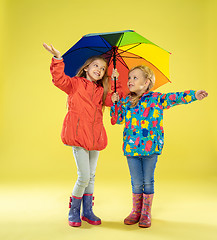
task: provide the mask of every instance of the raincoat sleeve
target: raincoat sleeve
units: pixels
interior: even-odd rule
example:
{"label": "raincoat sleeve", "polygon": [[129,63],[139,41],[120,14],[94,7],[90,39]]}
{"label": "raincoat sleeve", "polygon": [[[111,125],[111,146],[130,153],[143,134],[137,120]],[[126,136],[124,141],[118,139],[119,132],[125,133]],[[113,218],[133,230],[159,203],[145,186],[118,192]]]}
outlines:
{"label": "raincoat sleeve", "polygon": [[[125,121],[125,117],[126,111],[125,107],[123,103],[123,97],[121,100],[117,102],[118,114],[118,116],[116,124],[123,124]],[[112,118],[115,114],[115,104],[113,104],[110,110],[110,115]]]}
{"label": "raincoat sleeve", "polygon": [[[105,106],[111,107],[113,104],[112,100],[111,99],[112,96],[115,91],[114,82],[115,81],[111,81],[111,92],[108,93],[105,100]],[[116,83],[116,92],[118,92],[120,100],[122,98],[123,94],[121,85],[120,81],[117,80]]]}
{"label": "raincoat sleeve", "polygon": [[65,63],[64,65],[63,59],[60,59],[52,58],[50,69],[52,77],[52,81],[54,84],[56,86],[66,93],[68,94],[74,90],[76,85],[77,79],[76,77],[72,78],[68,76],[64,73]]}
{"label": "raincoat sleeve", "polygon": [[159,94],[159,98],[158,100],[159,104],[164,108],[162,109],[169,109],[171,107],[182,104],[187,104],[192,102],[196,100],[197,100],[195,96],[195,91],[191,90],[187,90],[189,91],[179,92],[163,94]]}

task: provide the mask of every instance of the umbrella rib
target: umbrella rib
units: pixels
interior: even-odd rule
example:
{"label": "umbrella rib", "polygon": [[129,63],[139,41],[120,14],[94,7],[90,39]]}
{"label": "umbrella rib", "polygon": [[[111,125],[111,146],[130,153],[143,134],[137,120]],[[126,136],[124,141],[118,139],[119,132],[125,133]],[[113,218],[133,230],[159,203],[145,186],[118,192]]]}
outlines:
{"label": "umbrella rib", "polygon": [[[71,50],[71,51],[64,54],[65,56],[71,53],[81,49],[87,49],[85,48],[92,50],[93,50],[102,54],[105,52],[103,52],[92,48],[95,48],[93,47],[81,47],[83,48],[78,48],[74,50]],[[102,47],[97,47],[100,48],[104,48]]]}
{"label": "umbrella rib", "polygon": [[143,59],[143,58],[139,56],[137,57],[124,56],[120,56],[123,58],[130,58],[139,59]]}
{"label": "umbrella rib", "polygon": [[110,65],[112,58],[112,56],[110,55],[108,56],[102,56],[109,61],[107,62],[108,66]]}
{"label": "umbrella rib", "polygon": [[124,50],[118,49],[123,52],[119,53],[121,54],[125,52],[127,52],[132,49],[142,44],[140,43],[138,43],[138,44],[126,50]]}
{"label": "umbrella rib", "polygon": [[99,35],[99,36],[104,43],[109,50],[110,48],[107,44],[104,38]]}
{"label": "umbrella rib", "polygon": [[104,53],[104,52],[94,49],[92,48],[94,47],[87,47],[88,49],[93,50],[102,54]]}
{"label": "umbrella rib", "polygon": [[121,35],[121,38],[117,47],[119,47],[123,38],[124,34],[123,32]]}
{"label": "umbrella rib", "polygon": [[[124,66],[128,69],[129,69],[127,65],[120,54],[119,55],[118,51],[116,56],[117,56],[116,60],[118,61]],[[112,60],[112,56],[111,52],[110,54],[111,50],[108,51],[104,54],[109,54],[109,56],[105,58],[110,58],[108,65],[110,65]],[[124,61],[119,60],[121,59]]]}
{"label": "umbrella rib", "polygon": [[[119,52],[118,55],[119,57],[117,59],[124,66],[128,69],[129,69],[125,61],[124,61],[122,56],[120,56]],[[122,59],[120,60],[120,59]],[[122,61],[121,60],[122,60]]]}
{"label": "umbrella rib", "polygon": [[111,64],[112,58],[111,56],[109,60],[108,66]]}

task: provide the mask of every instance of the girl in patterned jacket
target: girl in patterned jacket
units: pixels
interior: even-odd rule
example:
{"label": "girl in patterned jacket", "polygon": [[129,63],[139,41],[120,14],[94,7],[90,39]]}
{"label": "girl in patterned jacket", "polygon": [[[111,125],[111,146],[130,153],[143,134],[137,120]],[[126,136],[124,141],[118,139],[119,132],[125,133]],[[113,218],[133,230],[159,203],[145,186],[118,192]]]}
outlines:
{"label": "girl in patterned jacket", "polygon": [[[161,153],[163,148],[164,142],[163,117],[163,110],[181,104],[187,104],[197,100],[201,100],[209,95],[203,90],[195,91],[191,90],[183,92],[169,93],[165,94],[150,91],[155,83],[155,77],[153,71],[146,66],[141,65],[133,68],[129,71],[128,78],[128,87],[130,92],[126,98],[122,98],[119,102],[119,97],[117,93],[113,94],[112,99],[113,103],[117,102],[118,110],[118,115],[117,124],[121,124],[125,121],[125,126],[123,134],[123,150],[128,162],[131,178],[133,201],[133,208],[129,216],[124,219],[124,223],[130,225],[139,222],[140,227],[151,227],[151,209],[154,192],[154,173],[158,157]],[[111,117],[114,117],[115,113],[115,104],[111,108]]]}

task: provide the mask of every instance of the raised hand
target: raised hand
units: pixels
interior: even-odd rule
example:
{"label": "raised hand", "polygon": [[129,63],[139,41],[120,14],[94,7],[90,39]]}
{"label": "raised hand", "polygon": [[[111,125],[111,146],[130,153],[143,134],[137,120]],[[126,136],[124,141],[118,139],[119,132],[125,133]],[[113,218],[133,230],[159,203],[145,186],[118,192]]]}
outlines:
{"label": "raised hand", "polygon": [[61,55],[59,51],[53,47],[52,43],[51,46],[49,46],[45,43],[43,43],[44,48],[56,57],[59,58],[61,58]]}
{"label": "raised hand", "polygon": [[201,100],[208,96],[208,93],[204,90],[198,90],[195,94],[195,98],[196,96],[197,100]]}

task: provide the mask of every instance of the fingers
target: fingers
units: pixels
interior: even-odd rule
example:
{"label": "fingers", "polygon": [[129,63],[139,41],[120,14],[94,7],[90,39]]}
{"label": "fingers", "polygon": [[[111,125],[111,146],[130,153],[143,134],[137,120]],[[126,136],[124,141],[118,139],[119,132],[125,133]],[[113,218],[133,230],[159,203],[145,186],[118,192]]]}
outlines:
{"label": "fingers", "polygon": [[196,93],[196,98],[199,100],[201,100],[208,96],[208,93],[204,90],[198,90]]}
{"label": "fingers", "polygon": [[44,42],[43,45],[46,49],[47,45],[46,42],[45,44]]}
{"label": "fingers", "polygon": [[119,101],[119,95],[116,91],[114,94],[113,92],[112,99],[113,104],[114,103],[118,101]]}
{"label": "fingers", "polygon": [[207,93],[203,93],[200,95],[204,98],[208,96],[208,94]]}
{"label": "fingers", "polygon": [[51,46],[49,46],[45,43],[43,43],[44,48],[56,57],[59,58],[61,58],[61,55],[59,51],[53,47],[52,43]]}
{"label": "fingers", "polygon": [[199,93],[202,98],[202,99],[208,96],[208,93],[206,91],[202,90],[199,92]]}
{"label": "fingers", "polygon": [[119,73],[118,73],[117,69],[113,69],[112,74],[112,80],[114,77],[118,78],[119,77]]}
{"label": "fingers", "polygon": [[49,46],[45,43],[43,43],[44,48],[48,51],[53,54],[53,52],[52,47]]}
{"label": "fingers", "polygon": [[51,48],[54,53],[56,50],[51,43]]}
{"label": "fingers", "polygon": [[52,49],[45,43],[43,43],[44,48],[49,51]]}
{"label": "fingers", "polygon": [[205,97],[209,96],[208,95],[208,94],[205,90],[203,93],[204,98]]}

